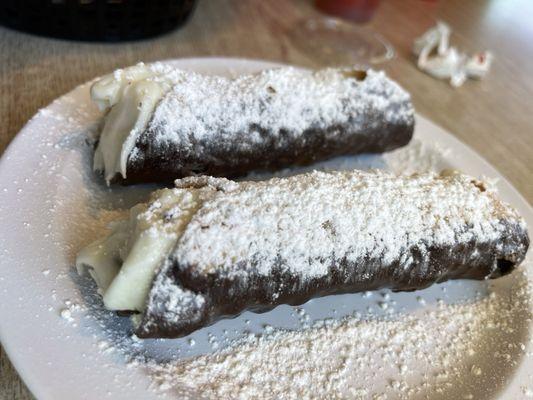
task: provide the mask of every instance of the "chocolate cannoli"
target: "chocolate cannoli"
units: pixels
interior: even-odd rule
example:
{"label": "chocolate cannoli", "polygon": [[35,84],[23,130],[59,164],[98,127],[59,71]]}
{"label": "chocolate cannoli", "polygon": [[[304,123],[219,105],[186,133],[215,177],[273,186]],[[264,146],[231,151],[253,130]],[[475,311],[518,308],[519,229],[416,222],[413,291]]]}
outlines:
{"label": "chocolate cannoli", "polygon": [[288,67],[269,70],[232,79],[183,71],[164,64],[157,63],[149,66],[142,64],[118,71],[97,81],[91,88],[92,99],[106,113],[94,157],[94,170],[103,171],[106,180],[127,184],[143,182],[172,182],[175,178],[203,174],[213,176],[235,177],[253,170],[272,170],[295,165],[303,165],[341,155],[389,151],[407,144],[412,137],[414,126],[414,113],[409,94],[382,72],[347,69],[325,69],[314,72]]}
{"label": "chocolate cannoli", "polygon": [[427,174],[399,177],[379,172],[317,172],[259,182],[234,182],[222,178],[194,177],[177,180],[175,189],[164,189],[154,193],[150,201],[132,208],[129,220],[117,223],[109,236],[80,251],[77,262],[80,273],[87,267],[99,286],[106,308],[140,312],[134,318],[138,337],[181,337],[224,318],[235,316],[245,310],[265,311],[281,304],[299,305],[316,296],[389,288],[396,291],[411,291],[451,279],[479,279],[496,278],[509,273],[524,259],[529,243],[525,222],[513,208],[497,199],[494,191],[481,182],[461,174]]}

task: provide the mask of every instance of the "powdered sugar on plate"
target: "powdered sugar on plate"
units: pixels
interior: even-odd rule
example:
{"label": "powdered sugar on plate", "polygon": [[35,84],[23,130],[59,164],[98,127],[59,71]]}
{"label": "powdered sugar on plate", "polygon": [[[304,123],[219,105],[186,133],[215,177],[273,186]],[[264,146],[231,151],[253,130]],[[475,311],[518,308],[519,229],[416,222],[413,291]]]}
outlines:
{"label": "powdered sugar on plate", "polygon": [[164,391],[171,391],[181,398],[189,398],[186,393],[202,394],[202,398],[225,399],[324,399],[424,398],[429,395],[433,399],[465,399],[484,398],[502,383],[496,378],[494,364],[514,364],[525,355],[524,333],[517,330],[518,318],[531,319],[530,297],[533,285],[523,274],[516,274],[511,292],[504,294],[493,294],[462,304],[446,304],[442,302],[421,312],[395,315],[380,319],[364,317],[358,314],[339,320],[333,319],[318,321],[311,327],[296,331],[268,330],[261,336],[251,334],[227,348],[209,355],[167,363],[148,363],[147,368],[153,376],[154,388]]}

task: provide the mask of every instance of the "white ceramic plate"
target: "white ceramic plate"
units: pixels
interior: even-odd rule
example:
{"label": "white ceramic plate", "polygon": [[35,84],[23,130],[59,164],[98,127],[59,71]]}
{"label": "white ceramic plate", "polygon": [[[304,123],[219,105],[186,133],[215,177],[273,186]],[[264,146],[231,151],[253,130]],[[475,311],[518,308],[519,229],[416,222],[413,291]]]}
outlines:
{"label": "white ceramic plate", "polygon": [[[79,248],[104,233],[107,222],[146,196],[153,186],[119,187],[108,188],[91,172],[91,151],[87,140],[95,130],[99,114],[89,99],[89,84],[84,84],[57,100],[32,118],[7,149],[0,163],[0,339],[14,365],[32,392],[40,399],[113,399],[156,398],[149,376],[143,368],[125,364],[127,357],[142,352],[150,360],[165,360],[172,357],[188,357],[213,351],[207,334],[221,340],[238,337],[245,331],[260,332],[266,323],[276,327],[300,329],[301,319],[295,318],[294,307],[282,306],[266,314],[246,313],[236,319],[223,321],[193,334],[187,339],[150,341],[140,344],[128,338],[128,322],[102,310],[90,282],[73,273],[73,261]],[[313,166],[317,168],[381,168],[404,172],[453,167],[473,175],[495,178],[502,198],[515,206],[533,227],[533,210],[513,187],[487,162],[451,135],[421,116],[417,116],[415,140],[407,148],[388,155],[345,157]],[[531,373],[533,369],[532,348],[532,322],[517,311],[515,331],[510,341],[518,349],[511,362],[493,363],[483,372],[485,381],[476,380],[476,374],[465,373],[449,383],[467,398],[525,398],[533,388]],[[404,314],[421,312],[434,306],[438,297],[448,304],[463,299],[485,297],[488,289],[509,296],[513,281],[526,278],[523,273],[489,283],[460,281],[435,286],[421,292],[385,295]],[[353,312],[385,314],[376,304],[376,297],[356,294],[315,299],[302,307],[311,320],[346,315]],[[261,61],[217,58],[202,58],[169,61],[180,67],[206,73],[235,75],[277,65]],[[389,399],[402,396],[390,384],[390,379],[379,372],[368,385],[375,393],[386,393]],[[411,396],[440,398],[450,392],[426,392]],[[477,360],[490,360],[492,348],[485,348]],[[410,360],[431,376],[432,372],[423,361]],[[424,307],[416,300],[420,295],[427,301]],[[487,328],[486,336],[495,334]],[[473,396],[463,389],[468,386]],[[191,337],[197,343],[190,346]]]}

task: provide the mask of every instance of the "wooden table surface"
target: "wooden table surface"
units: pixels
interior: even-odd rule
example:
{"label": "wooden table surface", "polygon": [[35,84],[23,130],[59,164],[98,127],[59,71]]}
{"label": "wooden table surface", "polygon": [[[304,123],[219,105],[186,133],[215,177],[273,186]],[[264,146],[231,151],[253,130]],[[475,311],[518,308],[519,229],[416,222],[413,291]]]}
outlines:
{"label": "wooden table surface", "polygon": [[[453,133],[483,156],[508,178],[531,204],[533,197],[533,9],[533,0],[443,0],[435,2],[418,0],[385,0],[375,18],[366,28],[382,33],[395,47],[396,57],[382,67],[411,93],[417,110]],[[138,62],[181,57],[212,56],[231,56],[273,60],[310,67],[336,63],[335,53],[326,61],[299,47],[298,39],[289,33],[300,20],[315,14],[307,1],[217,0],[200,0],[196,12],[184,28],[155,39],[123,44],[89,44],[42,38],[9,30],[0,27],[0,148],[0,155],[29,118],[40,108],[81,83],[111,70]],[[467,51],[492,50],[496,58],[489,76],[483,81],[470,81],[458,89],[453,89],[445,82],[436,80],[417,70],[410,52],[413,39],[432,25],[437,18],[449,23],[454,30],[452,43]],[[26,399],[32,397],[0,347],[0,399]]]}

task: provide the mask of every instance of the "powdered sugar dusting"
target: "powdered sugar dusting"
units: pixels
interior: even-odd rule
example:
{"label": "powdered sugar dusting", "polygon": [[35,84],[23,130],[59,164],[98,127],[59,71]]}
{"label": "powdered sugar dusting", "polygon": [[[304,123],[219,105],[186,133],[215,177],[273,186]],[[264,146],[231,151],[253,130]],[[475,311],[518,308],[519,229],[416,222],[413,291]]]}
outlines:
{"label": "powdered sugar dusting", "polygon": [[[198,273],[206,274],[223,268],[228,275],[244,273],[252,267],[260,274],[269,275],[276,265],[282,264],[293,274],[308,278],[326,274],[332,255],[345,255],[352,262],[379,254],[385,266],[401,258],[405,250],[417,245],[424,258],[427,248],[475,240],[480,243],[491,241],[500,236],[504,228],[500,221],[504,218],[521,221],[515,211],[496,200],[492,191],[468,176],[457,174],[442,175],[426,174],[399,177],[381,172],[367,173],[359,171],[328,173],[319,171],[287,178],[258,182],[241,182],[235,189],[222,192],[205,201],[187,226],[176,247],[172,257],[181,265],[194,265]],[[210,185],[201,190],[213,191]]]}
{"label": "powdered sugar dusting", "polygon": [[[155,294],[160,298],[160,305],[165,311],[165,320],[157,322],[163,324],[167,321],[181,320],[185,318],[194,322],[202,317],[202,307],[205,303],[205,297],[201,294],[197,294],[191,291],[176,285],[174,280],[164,273],[160,273],[155,277],[154,285],[161,289],[158,293],[152,293],[151,297]],[[165,271],[169,266],[164,264],[160,271]],[[154,321],[150,320],[146,323],[147,329]],[[193,314],[190,310],[194,310]]]}
{"label": "powdered sugar dusting", "polygon": [[[194,152],[202,152],[202,143],[216,141],[221,146],[231,140],[231,146],[244,148],[265,140],[255,126],[268,127],[271,135],[285,134],[294,137],[301,135],[309,128],[324,129],[349,123],[355,131],[361,131],[370,124],[384,122],[394,124],[412,122],[414,112],[409,100],[409,94],[398,85],[386,77],[384,73],[370,70],[358,78],[352,70],[326,69],[314,72],[290,67],[266,70],[257,74],[240,76],[234,79],[217,76],[209,76],[177,70],[162,64],[155,64],[150,67],[157,76],[151,79],[172,82],[173,87],[163,98],[155,109],[147,131],[154,133],[154,142],[173,143],[186,148],[194,146]],[[376,115],[375,122],[368,121],[368,115]],[[234,135],[239,135],[237,142]]]}

